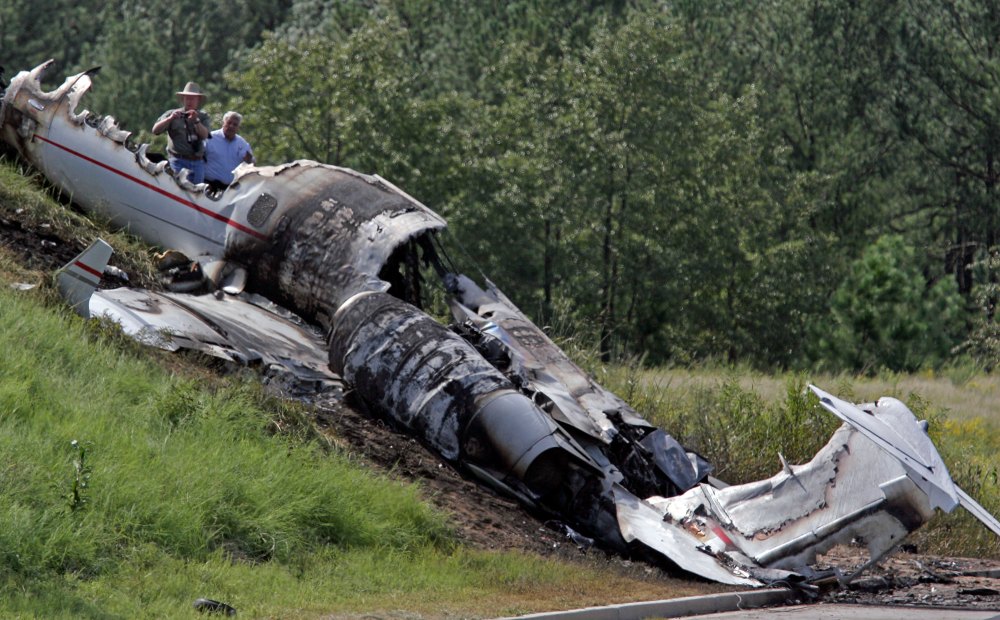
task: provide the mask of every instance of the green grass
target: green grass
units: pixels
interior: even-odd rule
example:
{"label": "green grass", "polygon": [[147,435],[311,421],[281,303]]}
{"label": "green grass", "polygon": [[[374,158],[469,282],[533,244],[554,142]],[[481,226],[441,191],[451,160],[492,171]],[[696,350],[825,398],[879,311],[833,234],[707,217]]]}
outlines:
{"label": "green grass", "polygon": [[499,554],[467,551],[404,553],[387,550],[377,554],[365,549],[348,550],[332,549],[311,554],[292,566],[270,563],[257,565],[235,564],[222,555],[197,563],[171,557],[154,548],[133,550],[116,571],[86,580],[71,574],[21,590],[5,588],[0,603],[5,618],[18,615],[51,618],[108,617],[199,618],[191,609],[194,600],[202,596],[227,602],[238,610],[238,617],[264,618],[397,617],[424,618],[479,618],[606,604],[628,600],[706,593],[705,585],[667,580],[659,585],[631,581],[597,571],[575,568],[516,554]]}
{"label": "green grass", "polygon": [[129,550],[152,548],[171,557],[204,565],[223,556],[249,564],[271,561],[283,564],[329,549],[379,548],[392,552],[445,553],[452,547],[444,520],[418,499],[416,487],[399,485],[361,470],[319,444],[268,433],[264,397],[252,381],[242,381],[210,393],[190,380],[172,377],[154,365],[132,357],[102,340],[93,340],[76,317],[43,311],[27,297],[2,291],[0,299],[0,447],[0,550],[0,575],[10,583],[26,585],[58,575],[73,575],[82,580],[100,578]]}

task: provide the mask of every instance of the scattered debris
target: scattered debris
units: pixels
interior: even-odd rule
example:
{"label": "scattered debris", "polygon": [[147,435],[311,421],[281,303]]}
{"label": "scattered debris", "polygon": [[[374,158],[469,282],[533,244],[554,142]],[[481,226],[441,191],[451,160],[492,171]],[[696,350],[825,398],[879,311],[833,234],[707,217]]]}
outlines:
{"label": "scattered debris", "polygon": [[193,604],[194,609],[202,613],[215,614],[220,614],[228,616],[235,616],[237,613],[236,609],[226,603],[206,598],[198,598]]}

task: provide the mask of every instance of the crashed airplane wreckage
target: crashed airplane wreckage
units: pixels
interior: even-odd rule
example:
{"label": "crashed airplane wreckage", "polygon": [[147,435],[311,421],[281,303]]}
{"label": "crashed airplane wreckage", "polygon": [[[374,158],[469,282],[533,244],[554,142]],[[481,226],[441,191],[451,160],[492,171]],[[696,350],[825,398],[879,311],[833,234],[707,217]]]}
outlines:
{"label": "crashed airplane wreckage", "polygon": [[[852,538],[866,541],[873,562],[891,551],[938,510],[950,511],[961,504],[1000,536],[999,522],[955,485],[920,421],[897,399],[855,406],[812,386],[822,406],[845,422],[810,462],[785,466],[773,478],[729,487],[711,477],[711,466],[593,381],[491,283],[484,288],[445,266],[435,235],[446,227],[443,218],[382,178],[305,160],[272,167],[239,166],[232,186],[214,195],[154,159],[109,117],[77,109],[95,71],[73,75],[51,93],[42,90],[40,79],[51,61],[14,77],[3,95],[0,120],[3,138],[78,204],[151,243],[184,253],[214,288],[211,294],[97,288],[112,248],[97,241],[59,273],[59,287],[82,315],[112,317],[138,338],[168,348],[188,346],[233,359],[263,358],[323,381],[343,380],[370,408],[415,435],[443,457],[483,481],[614,550],[672,564],[701,577],[728,584],[755,585],[816,577],[809,567],[817,554]],[[437,322],[420,309],[419,260],[433,267],[444,285],[455,321],[451,328]],[[304,323],[247,299],[243,289],[294,310]]]}

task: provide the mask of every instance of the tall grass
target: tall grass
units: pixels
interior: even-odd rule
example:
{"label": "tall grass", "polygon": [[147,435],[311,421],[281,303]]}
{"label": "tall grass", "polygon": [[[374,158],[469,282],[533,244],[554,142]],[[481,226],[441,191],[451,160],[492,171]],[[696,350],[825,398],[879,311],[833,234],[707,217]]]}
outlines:
{"label": "tall grass", "polygon": [[[937,428],[931,432],[944,460],[957,484],[978,501],[995,516],[1000,515],[1000,488],[997,456],[1000,452],[1000,423],[982,418],[955,417],[943,412],[939,415]],[[926,530],[920,533],[920,540],[929,548],[940,554],[985,556],[1000,558],[1000,543],[995,535],[984,527],[966,511],[958,510],[950,515],[937,517]]]}

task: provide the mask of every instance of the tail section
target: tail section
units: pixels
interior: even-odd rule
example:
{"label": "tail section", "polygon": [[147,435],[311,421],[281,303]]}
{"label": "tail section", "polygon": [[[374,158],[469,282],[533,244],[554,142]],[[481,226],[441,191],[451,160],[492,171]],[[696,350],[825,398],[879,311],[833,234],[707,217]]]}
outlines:
{"label": "tail section", "polygon": [[110,245],[101,239],[97,239],[94,243],[59,270],[57,274],[57,285],[61,295],[66,299],[78,314],[90,318],[89,301],[99,284],[103,273],[112,254],[112,249]]}
{"label": "tail section", "polygon": [[918,422],[908,408],[895,398],[883,397],[876,403],[869,403],[865,409],[837,398],[814,386],[810,386],[823,407],[863,434],[902,465],[910,479],[926,494],[933,508],[939,508],[950,513],[959,503],[959,496],[948,470],[926,432],[925,426]]}

